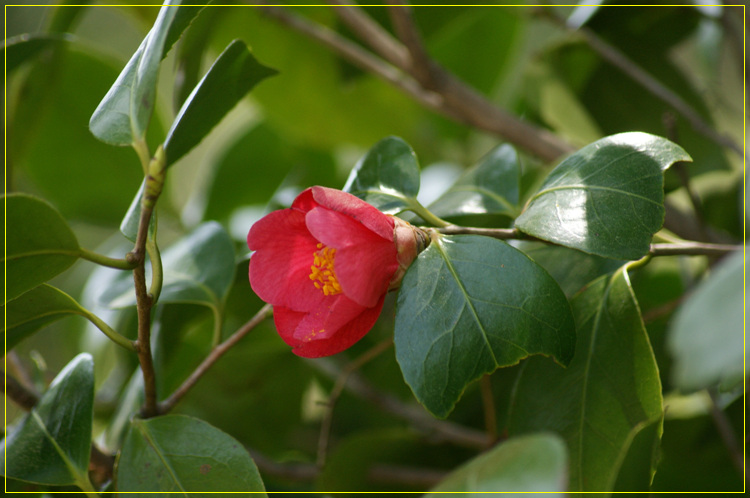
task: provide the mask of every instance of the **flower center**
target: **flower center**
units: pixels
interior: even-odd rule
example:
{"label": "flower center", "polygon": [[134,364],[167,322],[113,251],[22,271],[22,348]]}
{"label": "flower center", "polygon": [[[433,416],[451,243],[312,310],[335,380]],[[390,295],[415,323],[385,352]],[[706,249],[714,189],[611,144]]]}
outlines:
{"label": "flower center", "polygon": [[318,250],[313,254],[314,258],[309,277],[313,282],[314,286],[322,291],[326,296],[338,294],[342,292],[340,285],[335,274],[334,265],[336,249],[325,246],[321,243],[317,243]]}

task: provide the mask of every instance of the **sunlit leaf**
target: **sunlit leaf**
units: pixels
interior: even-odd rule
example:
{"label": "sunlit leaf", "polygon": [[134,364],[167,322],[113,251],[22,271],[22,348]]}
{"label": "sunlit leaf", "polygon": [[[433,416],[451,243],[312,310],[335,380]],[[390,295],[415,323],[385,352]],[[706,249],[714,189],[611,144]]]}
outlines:
{"label": "sunlit leaf", "polygon": [[409,268],[403,280],[398,298],[394,336],[397,358],[405,379],[419,401],[436,416],[444,417],[449,414],[469,383],[499,367],[514,365],[521,359],[533,354],[551,355],[562,364],[567,364],[574,354],[575,329],[569,305],[558,285],[545,271],[522,253],[502,241],[480,236],[445,236],[435,239]]}
{"label": "sunlit leaf", "polygon": [[477,493],[502,492],[504,496],[524,497],[524,493],[549,493],[544,496],[564,496],[566,491],[568,464],[566,447],[561,438],[554,434],[534,434],[511,438],[469,461],[455,470],[425,496],[431,498],[461,496],[465,493],[476,496]]}
{"label": "sunlit leaf", "polygon": [[6,267],[6,302],[14,298],[59,274],[71,266],[79,258],[80,250],[76,237],[58,211],[48,203],[38,198],[23,194],[11,194],[4,197],[6,212],[6,232],[10,235],[6,239],[5,263]]}
{"label": "sunlit leaf", "polygon": [[697,390],[720,384],[740,384],[744,373],[743,312],[744,308],[743,283],[743,250],[739,250],[730,256],[713,270],[710,276],[694,290],[680,307],[669,328],[667,343],[674,360],[673,375],[675,385],[685,391]]}
{"label": "sunlit leaf", "polygon": [[92,428],[94,387],[93,360],[88,353],[80,353],[57,376],[34,408],[21,421],[18,426],[9,430],[0,450],[7,477],[35,483],[62,485],[87,483]]}
{"label": "sunlit leaf", "polygon": [[601,256],[622,260],[638,259],[647,254],[652,237],[661,227],[664,219],[663,192],[663,171],[675,162],[692,160],[685,151],[666,139],[639,132],[632,132],[610,136],[588,145],[567,158],[552,171],[537,193],[532,196],[523,212],[514,222],[521,231],[538,238]]}
{"label": "sunlit leaf", "polygon": [[419,166],[416,155],[410,146],[399,137],[387,137],[376,144],[361,158],[352,171],[345,185],[343,190],[356,195],[386,213],[395,214],[402,211],[412,205],[418,193],[420,181],[419,172]]}
{"label": "sunlit leaf", "polygon": [[467,171],[444,194],[428,207],[436,216],[444,218],[458,215],[473,214],[503,214],[514,217],[518,211],[519,186],[520,174],[520,160],[516,151],[512,146],[506,144],[497,147],[489,153],[475,166]]}
{"label": "sunlit leaf", "polygon": [[[115,145],[129,145],[143,138],[153,111],[156,93],[156,84],[161,60],[168,49],[166,42],[169,35],[172,41],[176,40],[175,32],[169,30],[178,15],[180,0],[167,0],[160,10],[154,25],[137,50],[92,115],[89,125],[90,130],[96,137],[104,142]],[[179,26],[186,28],[190,21],[181,14]],[[194,7],[187,12],[194,16],[200,11]]]}
{"label": "sunlit leaf", "polygon": [[[661,389],[657,367],[624,266],[612,275],[606,275],[593,282],[571,302],[576,319],[578,337],[574,357],[566,370],[545,359],[533,358],[527,359],[515,389],[516,393],[509,419],[509,430],[512,435],[540,431],[554,431],[565,439],[570,455],[569,492],[587,491],[608,492],[612,490],[622,463],[634,439],[644,426],[661,417],[662,411]],[[662,432],[658,429],[652,436],[658,438]]]}
{"label": "sunlit leaf", "polygon": [[254,462],[241,443],[227,434],[201,420],[181,415],[168,415],[147,420],[133,419],[130,431],[123,445],[117,468],[117,479],[118,491],[128,493],[145,493],[164,492],[177,494],[219,492],[253,492],[265,495],[264,486]]}
{"label": "sunlit leaf", "polygon": [[184,103],[174,122],[165,142],[165,151],[168,164],[172,164],[200,142],[223,117],[256,85],[263,80],[278,72],[261,64],[256,60],[242,41],[236,39],[220,55]]}

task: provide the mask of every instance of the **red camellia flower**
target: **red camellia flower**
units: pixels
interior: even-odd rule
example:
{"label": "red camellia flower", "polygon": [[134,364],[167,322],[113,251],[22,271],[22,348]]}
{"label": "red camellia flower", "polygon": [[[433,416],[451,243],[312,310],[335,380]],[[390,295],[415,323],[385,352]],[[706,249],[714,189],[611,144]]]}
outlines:
{"label": "red camellia flower", "polygon": [[324,187],[312,187],[302,192],[288,209],[272,212],[253,225],[247,237],[248,246],[253,252],[249,268],[249,277],[252,288],[260,298],[274,306],[274,321],[281,338],[292,347],[295,354],[311,358],[332,355],[347,349],[362,338],[373,326],[381,311],[387,290],[398,287],[406,269],[429,240],[423,231],[395,217],[384,214],[371,205],[348,193]]}

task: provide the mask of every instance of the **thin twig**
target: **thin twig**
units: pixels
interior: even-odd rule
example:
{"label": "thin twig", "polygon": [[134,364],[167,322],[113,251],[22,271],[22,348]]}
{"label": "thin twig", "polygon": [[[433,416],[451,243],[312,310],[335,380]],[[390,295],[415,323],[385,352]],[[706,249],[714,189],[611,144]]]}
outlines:
{"label": "thin twig", "polygon": [[381,26],[359,7],[349,2],[338,0],[330,0],[327,2],[335,7],[334,11],[337,15],[358,38],[388,62],[408,73],[412,64],[407,49],[396,40]]}
{"label": "thin twig", "polygon": [[[407,485],[411,487],[428,488],[436,484],[445,477],[446,471],[427,468],[406,467],[384,464],[373,464],[367,471],[366,477],[368,481],[383,484]],[[264,476],[272,476],[286,481],[309,482],[315,481],[322,471],[314,464],[297,462],[293,463],[279,463],[253,448],[246,448]]]}
{"label": "thin twig", "polygon": [[24,386],[16,379],[3,370],[4,378],[4,391],[7,397],[11,399],[23,409],[29,411],[35,406],[39,399],[38,395]]}
{"label": "thin twig", "polygon": [[[489,447],[493,443],[483,432],[447,421],[436,419],[419,406],[406,404],[394,397],[376,389],[355,372],[351,372],[345,388],[355,395],[372,403],[385,412],[390,413],[411,423],[417,430],[428,433],[439,441],[446,441],[464,447],[483,450]],[[331,360],[326,357],[313,360],[308,360],[308,364],[333,380],[337,379],[341,374],[340,368]]]}
{"label": "thin twig", "polygon": [[397,35],[408,51],[409,55],[409,72],[426,88],[430,88],[433,79],[431,62],[425,46],[413,20],[411,8],[406,3],[399,0],[390,0],[388,10],[393,26]]}
{"label": "thin twig", "polygon": [[325,464],[335,405],[343,390],[350,375],[393,345],[393,339],[389,338],[370,349],[356,359],[344,368],[335,383],[328,400],[326,413],[322,423],[318,442],[317,463],[318,467],[322,468]]}
{"label": "thin twig", "polygon": [[[720,145],[731,149],[741,156],[744,156],[743,148],[732,139],[717,132],[704,120],[696,110],[675,93],[665,86],[615,47],[609,44],[592,31],[586,28],[581,28],[577,31],[582,35],[587,44],[605,60],[620,70],[650,93],[670,106],[690,123],[694,130]],[[558,17],[552,17],[559,24],[565,24]]]}
{"label": "thin twig", "polygon": [[222,343],[215,347],[201,363],[179,387],[165,400],[158,405],[158,413],[163,414],[168,413],[188,392],[208,370],[217,361],[248,333],[272,314],[272,305],[266,304],[247,322]]}
{"label": "thin twig", "polygon": [[[653,256],[696,255],[712,256],[723,255],[741,249],[743,245],[705,243],[694,241],[686,241],[682,243],[651,243],[649,254]],[[503,240],[513,239],[522,240],[532,240],[549,244],[555,244],[527,235],[516,228],[510,229],[501,229],[466,227],[452,225],[445,227],[431,228],[440,233],[450,235],[480,235]]]}
{"label": "thin twig", "polygon": [[481,396],[484,414],[485,427],[488,437],[493,441],[497,440],[497,420],[490,375],[485,374],[480,381],[480,386]]}

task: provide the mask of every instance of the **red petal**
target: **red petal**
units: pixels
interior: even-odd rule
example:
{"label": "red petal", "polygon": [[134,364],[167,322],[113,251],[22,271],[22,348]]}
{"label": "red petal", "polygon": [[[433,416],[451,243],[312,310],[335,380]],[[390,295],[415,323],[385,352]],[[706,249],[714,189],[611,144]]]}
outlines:
{"label": "red petal", "polygon": [[274,305],[285,306],[298,311],[305,311],[318,307],[325,297],[313,284],[309,277],[314,254],[317,250],[318,241],[310,234],[306,227],[304,212],[294,209],[286,209],[271,213],[254,224],[248,235],[248,247],[256,252],[251,256],[249,268],[249,279],[254,292],[263,300]]}
{"label": "red petal", "polygon": [[295,332],[301,327],[305,327],[305,322],[309,314],[295,312],[282,307],[274,308],[274,318],[279,334],[285,342],[294,348],[292,352],[301,357],[314,358],[333,355],[350,347],[367,334],[377,320],[383,307],[384,297],[382,297],[374,307],[361,309],[361,311],[337,329],[330,332],[327,330],[324,337],[307,341],[302,341],[295,336]]}
{"label": "red petal", "polygon": [[362,306],[373,307],[381,296],[385,294],[393,275],[398,267],[397,252],[393,240],[385,240],[366,228],[355,220],[345,215],[319,206],[306,214],[306,224],[312,235],[326,245],[336,249],[335,272],[344,294]]}
{"label": "red petal", "polygon": [[323,206],[346,215],[358,221],[375,233],[388,240],[393,240],[393,234],[394,224],[392,219],[371,205],[360,199],[346,192],[328,188],[316,186],[312,188],[313,199]]}
{"label": "red petal", "polygon": [[292,204],[291,208],[300,210],[304,212],[308,212],[319,204],[314,200],[313,195],[312,188],[308,188],[299,194],[295,199]]}

